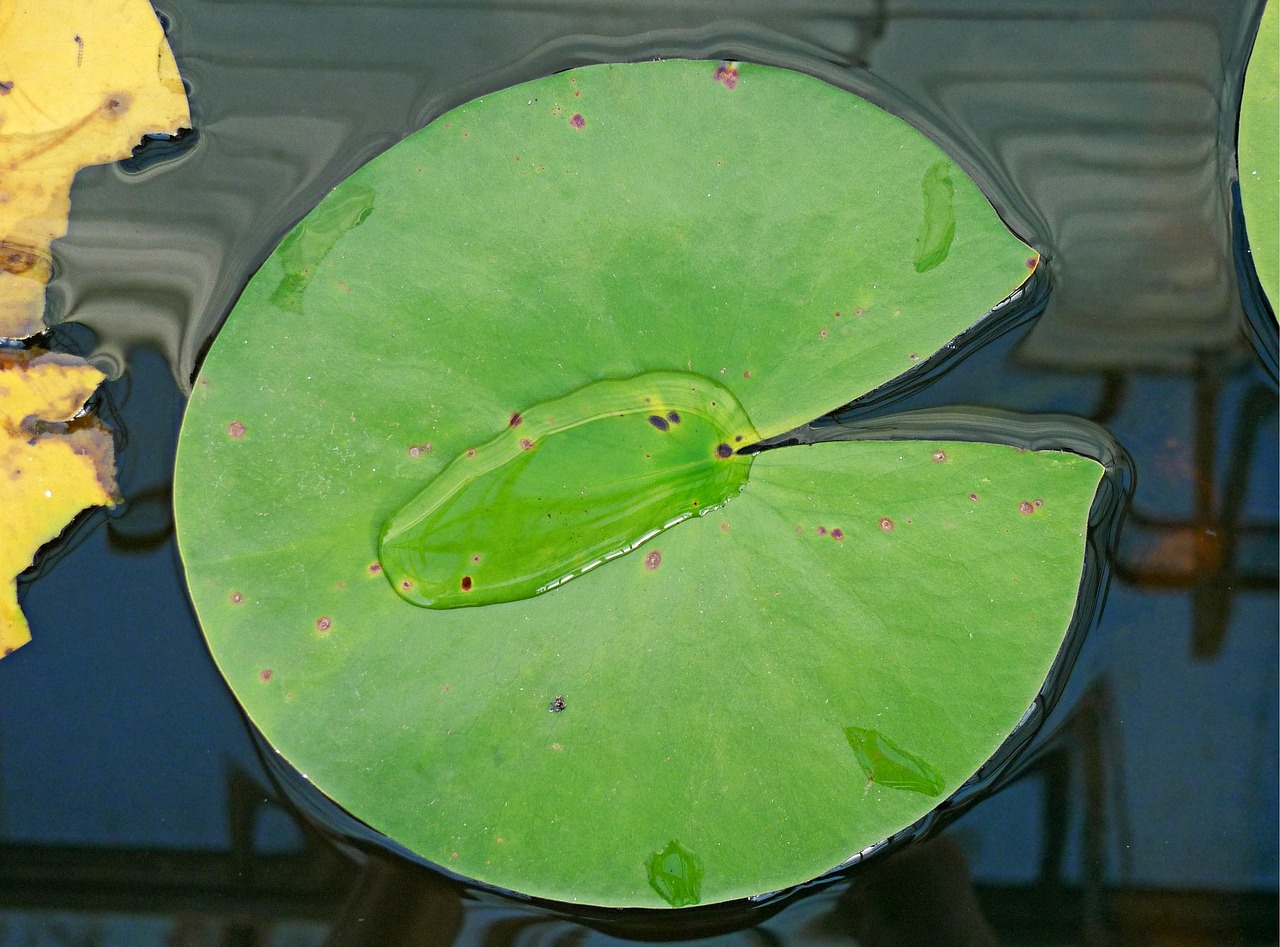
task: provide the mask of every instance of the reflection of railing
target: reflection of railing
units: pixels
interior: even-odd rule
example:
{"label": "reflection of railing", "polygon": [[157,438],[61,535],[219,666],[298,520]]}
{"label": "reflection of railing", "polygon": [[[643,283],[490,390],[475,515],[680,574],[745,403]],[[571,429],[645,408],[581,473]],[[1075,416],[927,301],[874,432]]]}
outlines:
{"label": "reflection of railing", "polygon": [[[1274,592],[1280,580],[1277,565],[1277,544],[1280,528],[1276,522],[1248,521],[1245,511],[1250,497],[1249,475],[1259,460],[1272,464],[1275,458],[1259,458],[1260,427],[1276,416],[1276,391],[1262,384],[1251,384],[1238,399],[1232,399],[1234,418],[1224,418],[1223,376],[1218,361],[1201,355],[1191,376],[1195,402],[1193,439],[1184,476],[1191,495],[1191,514],[1185,517],[1142,510],[1141,492],[1127,520],[1116,565],[1118,577],[1144,589],[1186,591],[1192,596],[1192,655],[1202,659],[1213,658],[1221,649],[1234,597],[1244,592]],[[1105,410],[1112,414],[1119,411],[1123,398],[1124,383],[1114,377],[1107,389],[1112,392]],[[1226,466],[1219,476],[1220,431],[1232,431]]]}
{"label": "reflection of railing", "polygon": [[[1106,880],[1111,877],[1126,879],[1132,877],[1130,853],[1131,835],[1124,790],[1121,748],[1111,687],[1105,678],[1094,681],[1074,703],[1054,733],[1042,742],[1023,765],[1018,778],[1038,778],[1042,784],[1042,819],[1044,840],[1037,883],[1040,911],[1059,916],[1060,923],[1078,922],[1084,944],[1106,943],[1104,932],[1114,923],[1113,888]],[[1064,877],[1069,837],[1076,813],[1080,813],[1080,837],[1082,882],[1068,899]],[[1108,871],[1108,841],[1113,841],[1118,872]]]}
{"label": "reflection of railing", "polygon": [[[973,884],[964,853],[948,833],[884,857],[775,911],[742,912],[736,925],[709,916],[654,912],[638,919],[622,912],[585,925],[567,911],[479,891],[404,859],[334,843],[245,774],[233,770],[227,781],[230,851],[145,850],[11,843],[0,846],[0,943],[7,923],[39,925],[45,936],[36,943],[98,945],[115,924],[140,915],[171,926],[164,945],[220,943],[256,947],[280,943],[309,947],[439,947],[456,943],[578,945],[598,936],[596,930],[644,939],[726,934],[731,944],[810,944],[815,937],[862,944],[963,943],[1079,944],[1225,942],[1251,947],[1274,944],[1278,933],[1273,892],[1209,892],[1146,888],[1108,881],[1107,861],[1114,859],[1124,880],[1129,836],[1111,688],[1100,682],[1090,686],[1020,767],[1016,778],[1042,782],[1043,844],[1039,877],[1024,885]],[[266,851],[259,841],[264,816],[290,819],[302,844],[283,852]],[[1064,856],[1072,830],[1080,833],[1082,883],[1064,881]],[[926,941],[916,936],[928,928],[935,935]]]}
{"label": "reflection of railing", "polygon": [[[230,851],[137,849],[10,842],[0,845],[0,911],[11,916],[16,912],[72,912],[104,916],[138,914],[179,917],[198,916],[214,918],[227,929],[250,928],[285,920],[329,921],[353,884],[353,863],[303,823],[294,821],[304,843],[300,849],[278,853],[259,850],[259,820],[279,804],[265,797],[260,785],[235,769],[228,776],[226,789],[231,840]],[[252,940],[223,940],[218,943],[257,943]]]}

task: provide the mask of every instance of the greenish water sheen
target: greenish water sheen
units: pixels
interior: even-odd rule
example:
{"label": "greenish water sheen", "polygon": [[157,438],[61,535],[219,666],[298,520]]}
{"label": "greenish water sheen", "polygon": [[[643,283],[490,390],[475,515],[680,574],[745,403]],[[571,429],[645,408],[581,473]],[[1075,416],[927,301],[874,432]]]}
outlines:
{"label": "greenish water sheen", "polygon": [[355,184],[346,184],[335,191],[330,200],[305,220],[282,241],[277,251],[284,272],[271,297],[274,304],[294,314],[302,315],[304,294],[313,275],[341,236],[363,223],[373,209],[375,194],[371,188]]}
{"label": "greenish water sheen", "polygon": [[936,768],[917,755],[905,749],[876,730],[849,726],[844,733],[869,784],[873,782],[887,788],[917,792],[932,797],[940,795],[945,787],[945,780]]}
{"label": "greenish water sheen", "polygon": [[937,161],[929,167],[924,176],[921,187],[924,201],[924,213],[921,228],[917,237],[913,257],[913,264],[916,271],[922,273],[937,267],[945,260],[950,250],[955,234],[955,217],[953,202],[955,189],[950,177],[950,164],[945,161]]}
{"label": "greenish water sheen", "polygon": [[[752,460],[734,451],[758,438],[738,400],[724,387],[695,373],[649,372],[630,379],[601,381],[510,416],[506,431],[484,445],[463,451],[382,527],[379,550],[383,570],[400,596],[421,607],[448,608],[518,600],[545,592],[629,552],[683,520],[712,511],[743,489]],[[650,552],[645,566],[656,570],[662,554]]]}
{"label": "greenish water sheen", "polygon": [[672,907],[683,907],[699,904],[701,900],[701,888],[703,873],[703,864],[701,859],[677,840],[672,840],[663,850],[654,852],[646,863],[650,886]]}

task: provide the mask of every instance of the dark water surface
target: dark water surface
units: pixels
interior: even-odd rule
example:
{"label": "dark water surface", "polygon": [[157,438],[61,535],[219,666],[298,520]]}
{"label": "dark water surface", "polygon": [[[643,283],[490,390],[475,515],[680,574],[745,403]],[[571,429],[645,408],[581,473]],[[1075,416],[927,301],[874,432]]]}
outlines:
{"label": "dark water surface", "polygon": [[[0,663],[0,945],[606,944],[617,938],[808,944],[1273,944],[1277,942],[1277,397],[1246,334],[1233,260],[1230,187],[1236,101],[1259,4],[1176,0],[990,0],[723,2],[541,0],[438,3],[161,0],[198,133],[126,165],[88,169],[76,179],[70,234],[54,245],[57,273],[49,293],[54,343],[86,353],[113,376],[100,411],[120,433],[121,507],[89,515],[23,579],[20,592],[36,640]],[[929,129],[986,189],[1010,224],[1045,256],[1050,285],[1045,311],[893,405],[892,411],[950,405],[1078,415],[1101,423],[1132,458],[1136,486],[1112,567],[1109,598],[1016,778],[933,837],[772,905],[716,912],[577,916],[468,889],[429,870],[328,839],[281,798],[207,653],[184,592],[168,496],[176,435],[193,368],[248,277],[284,233],[348,172],[445,110],[479,94],[580,64],[658,56],[747,59],[800,68],[845,85],[874,90]]]}

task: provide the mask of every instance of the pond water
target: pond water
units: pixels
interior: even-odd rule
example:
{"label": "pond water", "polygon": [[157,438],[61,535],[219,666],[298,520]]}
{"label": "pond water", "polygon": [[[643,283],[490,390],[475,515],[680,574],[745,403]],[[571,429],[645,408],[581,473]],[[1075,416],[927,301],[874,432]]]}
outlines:
{"label": "pond water", "polygon": [[[657,0],[533,0],[463,4],[161,0],[176,58],[189,87],[196,133],[123,165],[88,169],[76,179],[70,233],[54,246],[56,274],[49,291],[53,345],[84,353],[112,374],[99,412],[118,430],[122,506],[87,516],[23,578],[19,592],[36,640],[0,663],[0,944],[265,944],[606,943],[619,938],[849,944],[1277,943],[1277,402],[1275,384],[1251,347],[1233,264],[1230,181],[1236,100],[1259,3],[975,1],[971,3],[799,0],[695,6]],[[349,172],[446,109],[483,93],[584,63],[673,56],[767,61],[870,90],[920,120],[987,191],[1010,225],[1043,254],[1049,285],[1045,309],[883,410],[962,405],[1087,417],[1103,425],[1130,456],[1135,489],[1111,568],[1107,600],[1017,774],[929,839],[775,902],[676,914],[576,913],[474,890],[433,871],[324,834],[280,790],[209,657],[186,597],[173,538],[170,492],[176,436],[194,367],[250,274],[294,223]]]}

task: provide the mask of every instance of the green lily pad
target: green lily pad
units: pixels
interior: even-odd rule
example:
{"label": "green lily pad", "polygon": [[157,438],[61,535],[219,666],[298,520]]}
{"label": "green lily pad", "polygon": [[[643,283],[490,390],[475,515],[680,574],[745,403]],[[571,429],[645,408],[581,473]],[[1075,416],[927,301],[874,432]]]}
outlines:
{"label": "green lily pad", "polygon": [[853,441],[739,453],[854,399],[926,359],[1016,289],[1036,262],[951,158],[895,117],[806,75],[760,66],[673,61],[582,68],[486,96],[450,112],[352,175],[294,233],[253,278],[209,353],[183,423],[175,487],[180,545],[193,601],[220,670],[261,732],[310,782],[375,829],[455,872],[532,895],[604,905],[685,906],[759,894],[809,880],[920,818],[972,775],[1011,732],[1041,686],[1072,618],[1099,464],[1075,454],[954,441]]}
{"label": "green lily pad", "polygon": [[1238,139],[1238,165],[1241,199],[1246,219],[1251,256],[1262,288],[1271,303],[1273,312],[1280,297],[1280,99],[1277,94],[1280,83],[1280,15],[1275,2],[1269,2],[1263,11],[1246,73],[1241,105]]}

